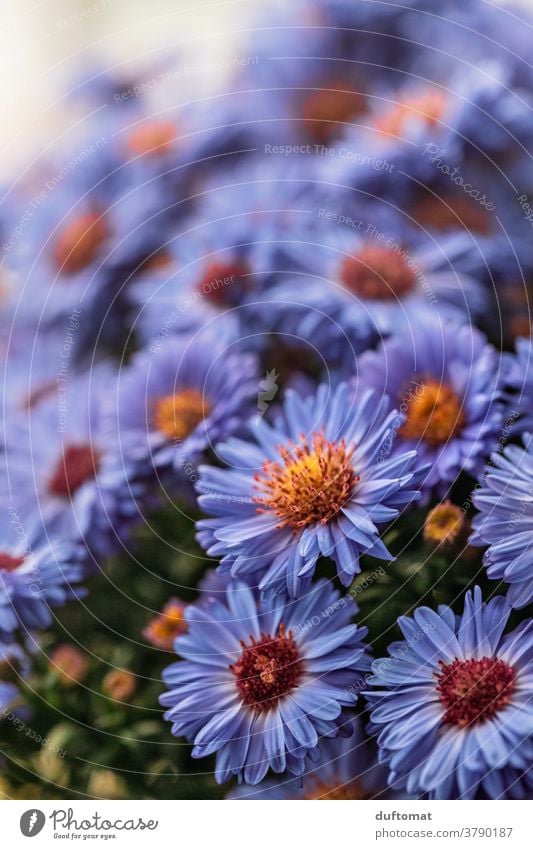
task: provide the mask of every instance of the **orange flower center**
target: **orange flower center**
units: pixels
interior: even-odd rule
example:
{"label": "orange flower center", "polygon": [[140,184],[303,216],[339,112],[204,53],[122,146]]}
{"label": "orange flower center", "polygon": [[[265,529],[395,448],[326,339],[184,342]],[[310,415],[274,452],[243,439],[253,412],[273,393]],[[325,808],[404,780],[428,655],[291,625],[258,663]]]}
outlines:
{"label": "orange flower center", "polygon": [[300,115],[305,134],[313,142],[317,144],[327,144],[343,129],[341,125],[349,122],[366,111],[366,98],[362,93],[349,89],[345,82],[333,82],[328,88],[311,92],[301,104]]}
{"label": "orange flower center", "polygon": [[288,526],[295,531],[317,522],[325,523],[334,518],[350,497],[358,478],[351,465],[351,452],[347,450],[344,441],[337,443],[328,442],[321,433],[313,437],[312,448],[308,445],[281,447],[277,450],[281,458],[279,462],[266,461],[260,474],[255,476],[255,486],[258,492],[253,501],[261,505],[258,512],[273,511],[280,519],[278,527]]}
{"label": "orange flower center", "polygon": [[404,297],[412,291],[416,284],[416,277],[415,272],[401,254],[391,248],[379,247],[370,245],[365,247],[355,256],[346,257],[341,264],[340,279],[343,285],[351,292],[359,297],[370,299],[391,300]]}
{"label": "orange flower center", "polygon": [[170,601],[164,608],[162,612],[149,623],[144,632],[147,639],[156,647],[170,650],[176,637],[186,633],[188,629],[187,623],[184,616],[185,606],[179,602]]}
{"label": "orange flower center", "polygon": [[129,135],[127,141],[127,146],[130,152],[134,155],[144,155],[157,156],[165,152],[172,146],[176,139],[177,134],[175,125],[171,121],[159,120],[152,120],[145,123],[134,129]]}
{"label": "orange flower center", "polygon": [[446,93],[431,89],[396,103],[384,114],[376,118],[374,125],[377,131],[386,135],[399,137],[403,134],[409,124],[415,122],[422,123],[428,128],[433,128],[440,123],[444,115],[447,103]]}
{"label": "orange flower center", "polygon": [[424,537],[427,542],[439,545],[452,545],[460,538],[465,527],[465,517],[463,511],[456,505],[449,501],[445,501],[433,508],[429,513],[426,518],[424,526]]}
{"label": "orange flower center", "polygon": [[370,798],[363,788],[360,779],[354,779],[348,782],[342,782],[339,778],[338,783],[334,780],[328,783],[320,782],[314,782],[312,786],[305,796],[306,800],[360,800]]}
{"label": "orange flower center", "polygon": [[433,379],[429,379],[421,384],[409,401],[406,420],[398,432],[403,438],[416,440],[421,439],[434,446],[443,444],[455,436],[461,431],[465,420],[460,399],[448,385],[440,383]]}
{"label": "orange flower center", "polygon": [[154,427],[170,439],[176,440],[183,439],[190,435],[195,429],[210,413],[211,405],[198,390],[191,388],[186,388],[174,394],[161,397],[154,403],[153,420]]}
{"label": "orange flower center", "polygon": [[62,229],[55,242],[54,251],[54,261],[62,271],[68,273],[74,273],[84,268],[94,260],[108,235],[108,231],[103,219],[95,213],[87,213],[76,218]]}

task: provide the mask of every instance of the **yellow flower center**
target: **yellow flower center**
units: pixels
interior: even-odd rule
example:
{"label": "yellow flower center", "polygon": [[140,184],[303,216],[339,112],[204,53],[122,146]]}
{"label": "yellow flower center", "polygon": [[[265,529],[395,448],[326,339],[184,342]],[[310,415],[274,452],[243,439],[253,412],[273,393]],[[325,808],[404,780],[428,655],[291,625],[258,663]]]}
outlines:
{"label": "yellow flower center", "polygon": [[297,446],[291,444],[287,447],[281,446],[278,450],[281,460],[277,462],[265,461],[261,474],[257,474],[255,485],[258,493],[253,500],[260,505],[259,512],[272,511],[280,518],[279,527],[288,526],[295,531],[317,522],[326,523],[335,516],[350,497],[358,478],[351,465],[351,453],[343,441],[336,443],[328,442],[322,434],[315,434],[310,448],[308,444]]}
{"label": "yellow flower center", "polygon": [[156,429],[169,438],[177,440],[187,438],[195,429],[210,413],[211,405],[197,389],[189,388],[180,391],[172,395],[168,395],[158,399],[155,403],[153,413],[153,423]]}
{"label": "yellow flower center", "polygon": [[426,542],[438,545],[449,546],[455,544],[462,534],[465,528],[465,517],[463,511],[456,505],[449,501],[444,501],[433,508],[427,516],[424,526],[424,538]]}
{"label": "yellow flower center", "polygon": [[428,379],[419,385],[416,392],[409,401],[406,420],[399,432],[401,436],[407,439],[421,439],[431,445],[441,445],[458,434],[463,427],[465,419],[460,398],[455,393],[449,386],[432,379]]}

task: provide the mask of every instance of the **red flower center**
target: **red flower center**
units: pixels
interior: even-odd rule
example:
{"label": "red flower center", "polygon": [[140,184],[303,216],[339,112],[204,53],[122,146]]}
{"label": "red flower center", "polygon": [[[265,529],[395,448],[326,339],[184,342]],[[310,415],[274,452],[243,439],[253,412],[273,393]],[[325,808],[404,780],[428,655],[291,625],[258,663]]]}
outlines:
{"label": "red flower center", "polygon": [[286,634],[284,625],[280,624],[277,636],[262,634],[258,641],[251,637],[248,645],[241,640],[243,651],[237,662],[229,667],[235,676],[237,687],[245,705],[260,713],[274,707],[280,698],[288,694],[299,684],[303,669],[297,646],[290,631]]}
{"label": "red flower center", "polygon": [[261,474],[255,475],[256,488],[260,492],[252,499],[261,506],[258,510],[272,509],[280,519],[279,527],[289,526],[295,531],[317,522],[324,524],[333,518],[350,497],[358,478],[351,465],[351,452],[347,450],[344,441],[336,443],[328,442],[321,433],[314,435],[312,446],[281,446],[278,450],[281,458],[280,462],[265,461]]}
{"label": "red flower center", "polygon": [[15,557],[5,552],[0,552],[0,571],[4,571],[11,572],[16,570],[24,561],[25,557]]}
{"label": "red flower center", "polygon": [[460,228],[487,236],[492,231],[492,222],[487,212],[468,197],[442,196],[429,195],[416,202],[412,210],[413,217],[423,228],[432,228],[444,231]]}
{"label": "red flower center", "polygon": [[89,445],[76,445],[72,444],[66,447],[58,462],[48,485],[48,489],[51,494],[60,497],[68,497],[74,494],[86,481],[95,477],[98,467],[98,453]]}
{"label": "red flower center", "polygon": [[326,144],[334,139],[343,129],[342,125],[349,122],[366,111],[366,98],[362,93],[351,89],[347,84],[341,81],[329,84],[327,88],[314,91],[305,98],[301,105],[300,114],[305,134],[311,141],[317,144]]}
{"label": "red flower center", "polygon": [[108,231],[103,219],[96,213],[87,213],[76,218],[62,229],[56,240],[54,248],[54,258],[57,265],[63,272],[72,273],[79,271],[91,263],[95,258],[108,235]]}
{"label": "red flower center", "polygon": [[240,290],[248,285],[247,277],[249,270],[245,262],[233,261],[213,261],[208,264],[197,286],[197,291],[215,305],[221,306],[230,305],[236,298],[236,289]]}
{"label": "red flower center", "polygon": [[501,659],[485,657],[481,659],[460,660],[456,659],[451,663],[440,662],[441,670],[437,677],[437,689],[440,700],[445,707],[444,722],[462,727],[470,726],[491,718],[504,708],[509,703],[515,688],[515,670]]}
{"label": "red flower center", "polygon": [[382,300],[393,300],[409,295],[416,285],[416,273],[401,253],[391,248],[370,245],[365,247],[355,256],[346,257],[342,263],[340,271],[340,279],[342,283],[350,292],[362,298]]}

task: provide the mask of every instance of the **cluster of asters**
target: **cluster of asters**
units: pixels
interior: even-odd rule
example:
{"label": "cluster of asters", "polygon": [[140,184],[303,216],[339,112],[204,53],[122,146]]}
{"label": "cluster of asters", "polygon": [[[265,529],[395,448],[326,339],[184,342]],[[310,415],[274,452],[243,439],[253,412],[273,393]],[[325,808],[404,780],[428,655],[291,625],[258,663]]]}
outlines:
{"label": "cluster of asters", "polygon": [[[162,701],[172,734],[192,743],[192,758],[211,758],[217,783],[233,781],[232,798],[350,799],[399,794],[404,798],[523,798],[531,794],[533,741],[533,630],[526,606],[533,600],[533,384],[528,299],[533,272],[533,251],[526,199],[533,196],[533,74],[528,61],[531,23],[505,8],[475,3],[408,1],[297,0],[270,7],[248,32],[223,90],[198,100],[168,87],[164,108],[140,95],[142,79],[98,73],[70,93],[76,136],[5,189],[1,210],[0,316],[3,412],[0,481],[0,704],[3,710],[20,702],[17,680],[28,675],[40,632],[52,626],[58,607],[89,592],[92,575],[134,542],[147,513],[177,502],[196,530],[208,566],[195,603],[184,604],[177,590],[143,633],[150,645],[179,656],[165,669]],[[372,642],[350,589],[367,562],[392,570],[399,553],[394,534],[417,511],[423,511],[425,540],[457,551],[468,589],[445,605],[424,598],[390,626],[388,658],[373,659]]]}

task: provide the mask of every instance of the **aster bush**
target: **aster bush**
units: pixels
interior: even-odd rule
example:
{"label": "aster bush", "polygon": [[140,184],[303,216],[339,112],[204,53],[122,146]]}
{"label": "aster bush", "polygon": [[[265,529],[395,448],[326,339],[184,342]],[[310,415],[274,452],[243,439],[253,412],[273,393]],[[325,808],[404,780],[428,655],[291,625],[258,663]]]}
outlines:
{"label": "aster bush", "polygon": [[44,149],[22,176],[5,183],[0,210],[0,349],[2,414],[0,472],[0,791],[5,798],[222,799],[520,799],[532,797],[533,405],[531,318],[533,175],[531,164],[533,88],[526,13],[478,0],[434,4],[421,0],[382,3],[345,0],[274,1],[243,28],[242,56],[208,94],[186,78],[183,55],[78,74],[67,102],[75,132]]}

